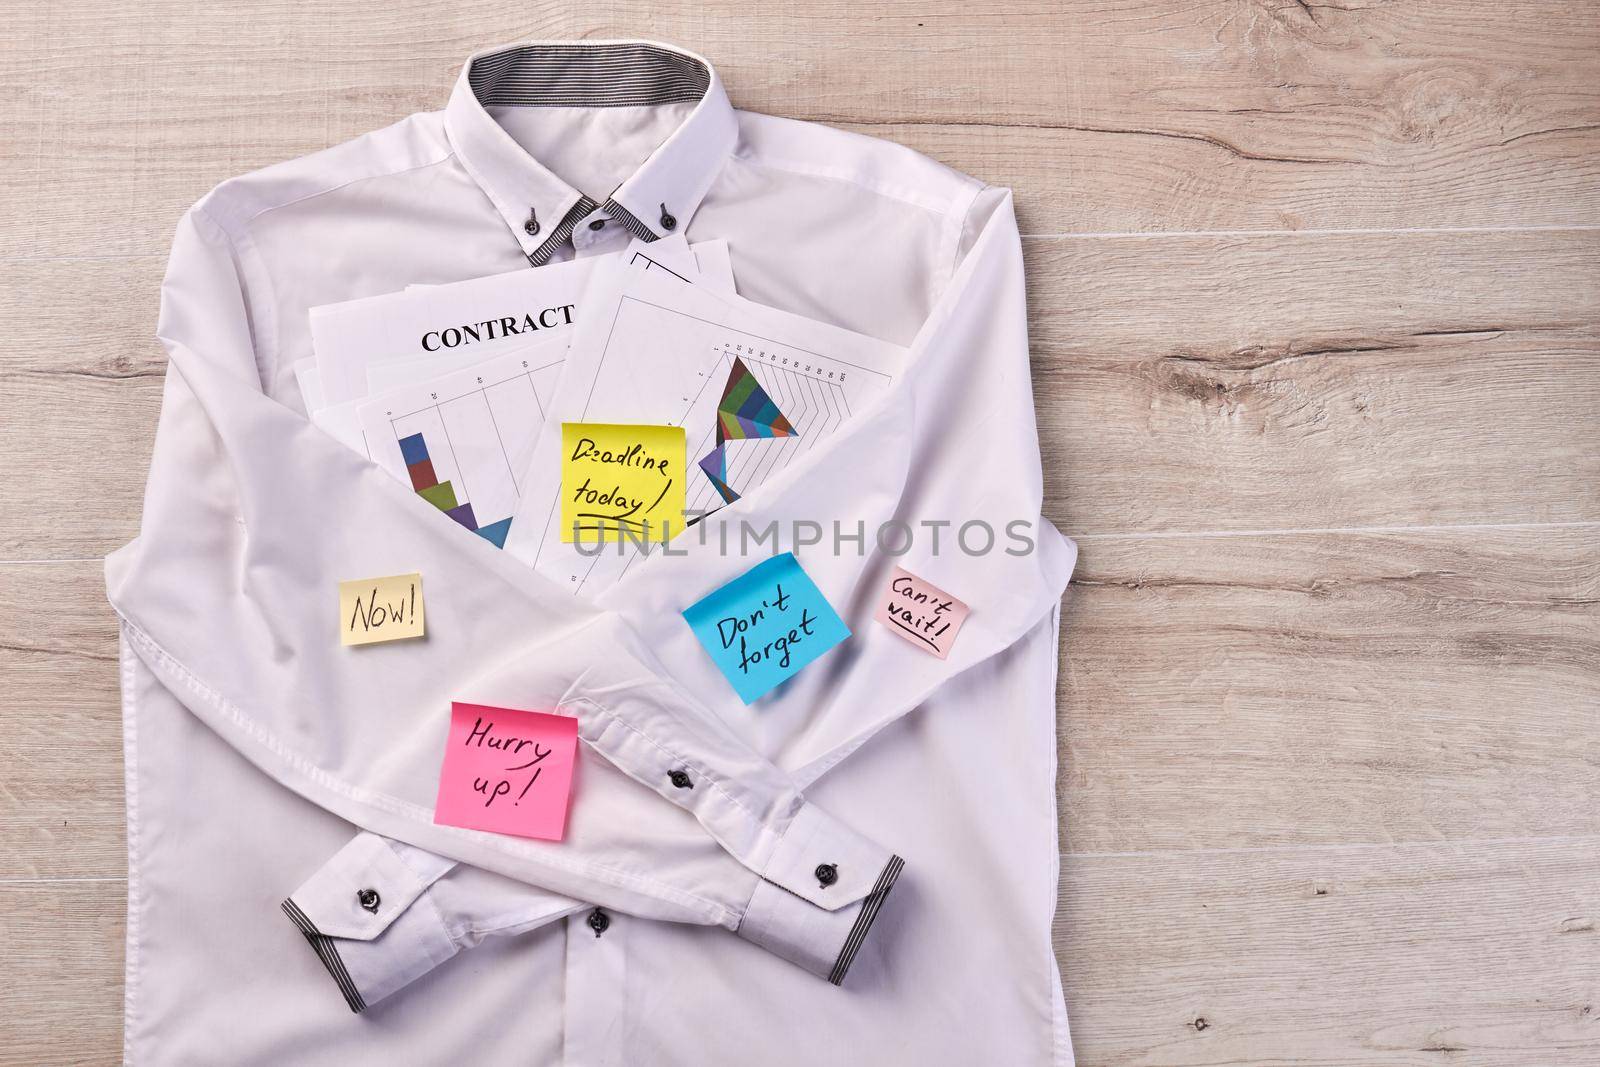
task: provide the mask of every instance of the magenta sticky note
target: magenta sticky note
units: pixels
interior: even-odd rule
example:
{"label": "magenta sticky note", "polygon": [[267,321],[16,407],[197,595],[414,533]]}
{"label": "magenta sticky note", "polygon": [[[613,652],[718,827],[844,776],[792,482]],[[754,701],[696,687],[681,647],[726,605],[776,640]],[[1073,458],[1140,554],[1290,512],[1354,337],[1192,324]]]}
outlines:
{"label": "magenta sticky note", "polygon": [[892,631],[911,643],[943,659],[947,657],[970,610],[965,602],[896,565],[884,587],[875,617]]}
{"label": "magenta sticky note", "polygon": [[455,702],[443,762],[434,818],[435,823],[556,841],[563,839],[576,748],[577,720],[568,716]]}

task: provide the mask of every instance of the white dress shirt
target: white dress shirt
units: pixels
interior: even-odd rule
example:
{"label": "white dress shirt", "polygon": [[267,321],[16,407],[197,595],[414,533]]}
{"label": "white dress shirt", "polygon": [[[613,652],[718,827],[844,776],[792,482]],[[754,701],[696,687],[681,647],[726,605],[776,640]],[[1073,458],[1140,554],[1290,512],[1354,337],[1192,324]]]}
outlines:
{"label": "white dress shirt", "polygon": [[[122,622],[130,861],[126,1032],[130,1063],[565,1063],[569,1064],[1066,1063],[1072,1059],[1049,932],[1056,898],[1054,691],[1057,607],[1076,553],[1040,515],[1041,478],[1030,386],[1021,254],[1009,196],[888,142],[732,109],[711,66],[691,53],[640,41],[515,45],[472,57],[443,112],[423,114],[324,152],[223,183],[187,213],[175,238],[158,329],[171,361],[140,536],[107,560],[108,589]],[[778,545],[691,537],[681,557],[653,559],[595,598],[575,597],[454,523],[306,421],[291,365],[311,354],[307,314],[316,305],[606,253],[673,234],[728,241],[741,296],[909,347],[904,375],[787,473],[704,522],[705,529],[776,524]],[[537,841],[434,824],[432,805],[451,700],[560,711],[579,720],[578,783],[563,842]],[[680,611],[773,552],[791,549],[854,634],[755,705],[744,706],[698,646]],[[425,577],[428,638],[353,651],[339,645],[330,599],[339,579],[416,571]],[[927,655],[872,620],[880,588],[897,564],[963,599],[973,610],[947,660]],[[865,533],[842,546],[796,539],[797,522]]]}

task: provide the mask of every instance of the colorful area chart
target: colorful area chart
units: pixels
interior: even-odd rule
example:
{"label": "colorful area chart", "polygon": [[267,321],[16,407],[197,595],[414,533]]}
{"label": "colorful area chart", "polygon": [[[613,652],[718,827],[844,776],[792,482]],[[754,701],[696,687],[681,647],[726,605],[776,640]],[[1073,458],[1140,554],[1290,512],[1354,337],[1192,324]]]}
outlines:
{"label": "colorful area chart", "polygon": [[716,446],[698,462],[701,469],[726,504],[739,500],[739,494],[728,482],[726,444],[732,440],[797,437],[799,433],[784,415],[741,358],[735,357],[716,414]]}
{"label": "colorful area chart", "polygon": [[437,478],[424,435],[419,432],[399,439],[399,444],[413,488],[416,493],[460,524],[503,549],[512,519],[508,517],[480,527],[470,502],[458,501],[455,489],[450,480],[440,482]]}

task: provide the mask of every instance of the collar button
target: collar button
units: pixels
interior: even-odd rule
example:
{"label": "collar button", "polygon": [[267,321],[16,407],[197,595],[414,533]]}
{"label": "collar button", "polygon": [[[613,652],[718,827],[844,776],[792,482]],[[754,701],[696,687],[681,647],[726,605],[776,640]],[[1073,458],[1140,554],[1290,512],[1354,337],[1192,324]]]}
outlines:
{"label": "collar button", "polygon": [[669,232],[675,230],[677,224],[677,220],[668,210],[665,204],[661,202],[661,206],[660,226]]}
{"label": "collar button", "polygon": [[523,227],[525,231],[530,237],[538,234],[541,228],[534,209],[530,209],[530,213],[528,219],[524,222]]}
{"label": "collar button", "polygon": [[599,231],[604,229],[607,220],[602,218],[591,221],[588,225],[588,228],[592,231]]}

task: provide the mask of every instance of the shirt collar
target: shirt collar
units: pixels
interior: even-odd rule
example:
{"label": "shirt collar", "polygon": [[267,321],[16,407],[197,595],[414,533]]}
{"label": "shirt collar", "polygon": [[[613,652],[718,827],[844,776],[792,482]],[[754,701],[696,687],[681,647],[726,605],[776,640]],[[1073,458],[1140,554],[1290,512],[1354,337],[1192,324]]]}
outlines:
{"label": "shirt collar", "polygon": [[[546,263],[581,220],[598,208],[642,240],[653,241],[687,224],[731,152],[737,136],[736,118],[717,74],[706,59],[672,46],[642,41],[530,42],[490,49],[471,56],[458,79],[445,112],[445,129],[457,156],[511,226],[531,263]],[[487,107],[516,106],[608,107],[656,105],[687,102],[697,104],[687,118],[601,206],[566,183],[521,147],[486,111]]]}

